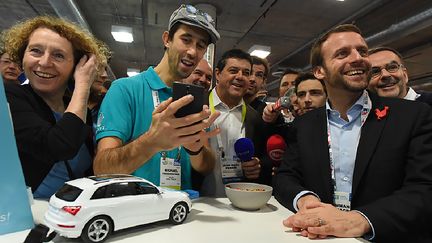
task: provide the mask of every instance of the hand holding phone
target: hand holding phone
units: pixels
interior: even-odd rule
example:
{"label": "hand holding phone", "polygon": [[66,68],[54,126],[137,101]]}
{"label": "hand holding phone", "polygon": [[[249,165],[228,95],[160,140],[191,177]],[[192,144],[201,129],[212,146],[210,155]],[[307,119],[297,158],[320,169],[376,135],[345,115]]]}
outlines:
{"label": "hand holding phone", "polygon": [[178,82],[174,82],[173,85],[173,101],[177,100],[186,95],[192,95],[194,98],[192,102],[180,108],[174,115],[178,118],[186,116],[192,114],[201,112],[203,108],[204,102],[204,91],[205,91],[203,87],[191,84],[184,83]]}

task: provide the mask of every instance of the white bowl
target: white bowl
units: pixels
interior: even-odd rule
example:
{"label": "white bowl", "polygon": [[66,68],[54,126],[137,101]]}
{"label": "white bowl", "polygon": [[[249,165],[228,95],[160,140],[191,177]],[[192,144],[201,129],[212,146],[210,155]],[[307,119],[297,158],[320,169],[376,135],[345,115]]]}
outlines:
{"label": "white bowl", "polygon": [[261,184],[253,183],[237,182],[239,183],[230,183],[225,185],[225,191],[227,196],[234,206],[241,209],[250,210],[257,210],[261,208],[266,205],[272,194],[273,188],[270,186]]}

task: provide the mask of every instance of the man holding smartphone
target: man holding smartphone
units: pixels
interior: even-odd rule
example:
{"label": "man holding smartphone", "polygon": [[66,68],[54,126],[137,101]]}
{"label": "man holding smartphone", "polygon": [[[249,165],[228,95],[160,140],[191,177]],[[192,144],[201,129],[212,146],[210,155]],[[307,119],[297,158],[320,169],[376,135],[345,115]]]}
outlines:
{"label": "man holding smartphone", "polygon": [[219,38],[219,34],[215,28],[213,19],[206,13],[190,5],[181,5],[170,17],[168,29],[162,36],[165,52],[163,58],[155,68],[151,67],[146,71],[132,77],[119,79],[113,83],[102,104],[98,118],[97,134],[98,148],[94,163],[94,174],[115,173],[132,174],[149,180],[158,185],[178,189],[188,189],[192,188],[191,175],[192,167],[196,172],[205,173],[211,170],[214,165],[214,156],[205,144],[209,138],[218,133],[218,129],[206,132],[205,129],[209,127],[217,117],[218,113],[210,114],[210,110],[205,105],[201,112],[178,118],[174,116],[178,109],[193,101],[193,96],[188,95],[176,101],[172,100],[172,85],[174,81],[183,79],[189,76],[202,58],[207,49],[208,44],[216,42]]}

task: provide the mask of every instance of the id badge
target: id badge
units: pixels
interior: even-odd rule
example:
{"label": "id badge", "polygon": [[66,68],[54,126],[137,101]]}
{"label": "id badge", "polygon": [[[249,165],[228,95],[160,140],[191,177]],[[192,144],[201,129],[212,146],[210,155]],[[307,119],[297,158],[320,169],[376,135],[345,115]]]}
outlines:
{"label": "id badge", "polygon": [[236,157],[230,158],[224,158],[220,157],[221,167],[222,172],[221,170],[222,177],[224,184],[232,182],[240,181],[242,179],[243,175],[243,171],[241,167],[241,162],[234,158]]}
{"label": "id badge", "polygon": [[179,190],[181,189],[181,167],[180,162],[175,160],[171,158],[165,158],[161,157],[160,170],[160,186],[174,189]]}
{"label": "id badge", "polygon": [[351,210],[350,205],[351,207],[351,193],[336,191],[334,194],[334,202],[336,207],[341,210],[345,211],[349,211]]}

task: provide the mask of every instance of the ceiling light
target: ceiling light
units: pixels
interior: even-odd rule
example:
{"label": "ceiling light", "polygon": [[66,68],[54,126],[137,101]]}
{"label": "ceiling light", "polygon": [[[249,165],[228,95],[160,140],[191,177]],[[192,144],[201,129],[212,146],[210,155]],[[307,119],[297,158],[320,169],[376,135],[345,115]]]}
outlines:
{"label": "ceiling light", "polygon": [[127,68],[127,75],[130,77],[134,76],[140,73],[140,70],[135,68]]}
{"label": "ceiling light", "polygon": [[250,55],[255,56],[262,58],[266,58],[271,52],[271,50],[270,46],[257,45],[253,45],[249,50]]}
{"label": "ceiling light", "polygon": [[111,32],[112,35],[116,41],[120,42],[124,42],[129,43],[133,42],[132,28],[130,27],[122,26],[112,25]]}
{"label": "ceiling light", "polygon": [[277,78],[281,77],[284,72],[283,70],[277,70],[279,71],[272,72],[271,75],[275,77],[279,77]]}

